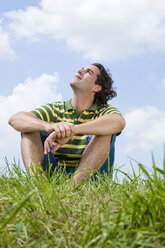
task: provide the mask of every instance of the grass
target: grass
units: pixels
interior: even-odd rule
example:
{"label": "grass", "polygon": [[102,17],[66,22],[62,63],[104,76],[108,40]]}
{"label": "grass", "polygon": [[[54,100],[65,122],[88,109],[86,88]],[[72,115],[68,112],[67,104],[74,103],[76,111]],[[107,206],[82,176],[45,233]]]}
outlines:
{"label": "grass", "polygon": [[22,247],[33,247],[37,248],[56,247],[116,247],[165,247],[165,157],[163,163],[163,169],[157,168],[153,157],[153,166],[152,173],[148,173],[146,169],[142,164],[138,164],[142,176],[137,176],[133,170],[133,177],[126,174],[122,184],[118,184],[117,177],[113,180],[107,177],[103,180],[99,175],[97,181],[87,181],[75,186],[70,178],[59,173],[55,174],[49,179],[43,174],[36,174],[31,178],[14,162],[12,166],[6,162],[7,170],[0,176],[0,248],[9,247],[13,248]]}

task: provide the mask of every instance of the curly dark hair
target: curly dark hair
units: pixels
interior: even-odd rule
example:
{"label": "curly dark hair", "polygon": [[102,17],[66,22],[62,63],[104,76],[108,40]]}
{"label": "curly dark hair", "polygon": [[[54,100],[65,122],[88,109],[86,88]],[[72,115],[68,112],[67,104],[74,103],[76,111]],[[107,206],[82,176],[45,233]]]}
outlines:
{"label": "curly dark hair", "polygon": [[103,65],[102,65],[98,63],[94,63],[91,65],[97,66],[101,73],[101,75],[97,75],[97,78],[95,84],[102,86],[102,90],[96,93],[95,92],[94,103],[95,103],[99,105],[99,106],[103,106],[107,105],[108,100],[109,100],[117,96],[117,94],[115,90],[114,90],[112,86],[114,82],[113,82],[111,74],[108,69],[106,70]]}

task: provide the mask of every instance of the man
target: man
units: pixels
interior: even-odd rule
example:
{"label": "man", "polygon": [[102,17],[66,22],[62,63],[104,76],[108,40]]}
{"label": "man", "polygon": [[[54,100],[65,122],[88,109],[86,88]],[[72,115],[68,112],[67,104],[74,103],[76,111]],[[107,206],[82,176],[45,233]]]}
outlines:
{"label": "man", "polygon": [[[116,96],[116,92],[112,88],[113,81],[110,75],[101,64],[93,64],[80,69],[76,74],[70,84],[73,91],[73,96],[71,100],[63,102],[58,102],[42,106],[29,113],[25,112],[20,112],[16,114],[9,119],[9,124],[16,130],[22,133],[22,141],[21,145],[23,161],[27,170],[32,175],[34,170],[36,172],[36,163],[40,163],[45,170],[47,168],[48,160],[47,153],[50,156],[53,169],[57,166],[66,168],[66,172],[74,174],[73,178],[76,183],[89,177],[89,171],[95,173],[103,168],[102,174],[106,165],[105,172],[107,172],[107,163],[106,161],[110,150],[114,144],[113,138],[122,131],[125,125],[125,121],[118,110],[110,105],[107,105],[107,101]],[[88,143],[87,141],[88,135],[93,136]],[[110,161],[111,167],[113,161]]]}

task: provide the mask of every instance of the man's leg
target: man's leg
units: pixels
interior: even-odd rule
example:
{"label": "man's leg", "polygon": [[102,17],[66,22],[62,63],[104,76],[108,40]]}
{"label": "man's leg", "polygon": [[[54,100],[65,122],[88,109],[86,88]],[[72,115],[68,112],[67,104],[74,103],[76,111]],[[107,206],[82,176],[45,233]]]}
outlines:
{"label": "man's leg", "polygon": [[21,148],[22,157],[26,170],[29,171],[30,175],[34,174],[33,173],[31,169],[31,165],[33,168],[35,173],[37,168],[36,165],[36,163],[38,163],[42,164],[42,162],[44,158],[44,154],[43,147],[40,134],[39,132],[35,132],[31,133],[22,133]]}
{"label": "man's leg", "polygon": [[93,136],[90,141],[83,154],[78,167],[75,173],[74,178],[75,182],[78,182],[84,179],[89,177],[89,171],[91,171],[94,173],[100,169],[107,159],[110,149],[110,145],[112,137],[111,135],[109,136]]}
{"label": "man's leg", "polygon": [[112,137],[110,145],[110,149],[107,160],[105,162],[99,170],[99,171],[103,176],[104,174],[105,173],[112,178],[113,172],[113,168],[115,157],[115,148],[116,134],[113,134]]}

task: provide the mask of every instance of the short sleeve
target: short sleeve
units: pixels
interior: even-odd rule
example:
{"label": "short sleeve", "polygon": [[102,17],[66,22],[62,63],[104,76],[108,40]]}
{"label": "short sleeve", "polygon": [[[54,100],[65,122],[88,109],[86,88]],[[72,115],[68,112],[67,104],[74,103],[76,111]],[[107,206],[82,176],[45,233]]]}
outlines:
{"label": "short sleeve", "polygon": [[107,114],[117,114],[121,115],[120,111],[116,108],[111,105],[108,105],[100,109],[99,113],[99,117],[100,117]]}
{"label": "short sleeve", "polygon": [[47,105],[42,105],[42,106],[31,111],[36,117],[42,120],[50,123],[51,122],[56,122],[55,118],[54,109],[54,104],[45,104]]}

